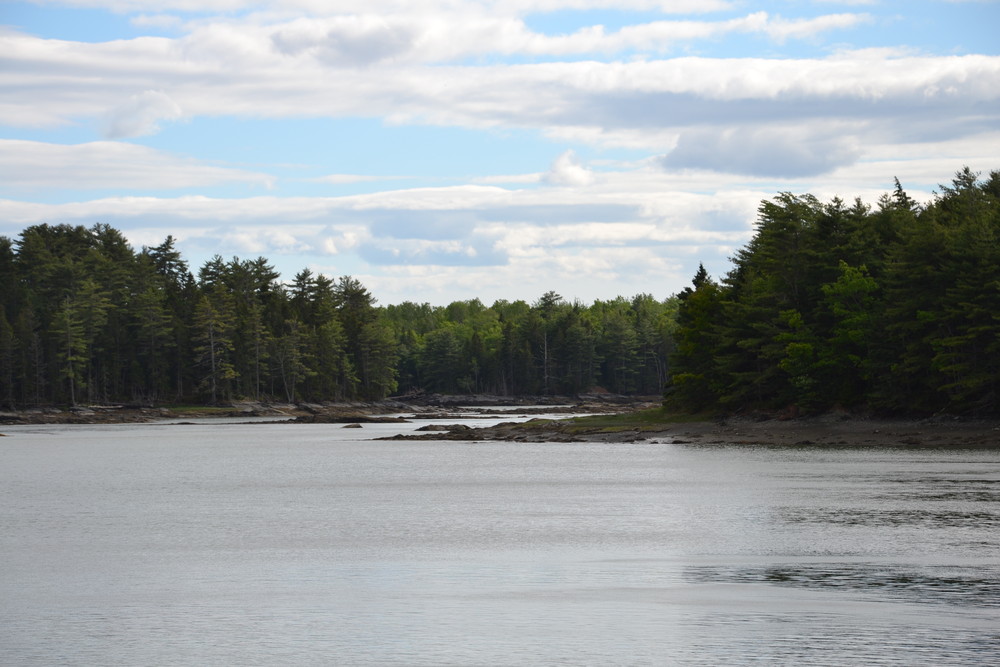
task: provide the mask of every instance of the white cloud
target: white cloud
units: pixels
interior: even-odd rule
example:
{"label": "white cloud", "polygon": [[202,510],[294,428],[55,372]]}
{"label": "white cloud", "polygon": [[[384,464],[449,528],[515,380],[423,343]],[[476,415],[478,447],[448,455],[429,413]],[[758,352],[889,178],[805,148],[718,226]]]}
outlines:
{"label": "white cloud", "polygon": [[[0,233],[11,235],[34,222],[111,223],[139,242],[153,244],[171,232],[195,266],[200,254],[259,254],[274,257],[289,276],[307,263],[333,274],[355,273],[386,302],[427,295],[534,298],[553,288],[565,296],[610,296],[657,287],[664,295],[685,286],[700,260],[715,276],[724,272],[727,256],[749,238],[759,202],[783,190],[875,200],[896,175],[918,200],[962,165],[990,170],[1000,151],[1000,56],[927,56],[907,47],[847,50],[808,59],[781,57],[781,42],[815,39],[871,21],[866,13],[837,13],[800,19],[747,10],[745,4],[708,0],[344,0],[166,0],[154,7],[143,0],[69,0],[64,3],[133,12],[132,25],[172,30],[175,38],[147,37],[92,44],[39,38],[10,31],[0,33],[0,124],[19,127],[104,126],[107,138],[152,134],[168,123],[205,116],[262,120],[312,118],[381,118],[385,123],[527,129],[552,142],[553,164],[516,162],[527,173],[484,175],[456,187],[399,189],[340,197],[118,197],[53,204],[0,200]],[[11,197],[83,189],[132,192],[238,183],[267,187],[268,175],[114,141],[64,145],[8,140],[0,142],[0,191]],[[655,21],[620,28],[587,26],[559,36],[531,29],[533,14],[594,8],[661,12]],[[676,53],[708,53],[734,36],[749,36],[766,58],[664,57]],[[376,179],[355,173],[347,153],[321,167],[331,173],[304,181],[346,186]],[[568,147],[582,145],[629,148],[633,157],[584,162]],[[866,0],[843,0],[842,5],[870,5]]]}
{"label": "white cloud", "polygon": [[511,174],[507,175],[501,174],[472,178],[471,182],[475,184],[530,184],[542,182],[547,174],[540,173],[528,173],[526,174]]}
{"label": "white cloud", "polygon": [[[134,136],[155,131],[160,122],[201,115],[271,118],[374,116],[396,123],[426,123],[447,126],[536,128],[553,137],[667,151],[682,133],[701,127],[745,126],[755,118],[792,126],[830,117],[857,118],[869,124],[919,127],[924,118],[941,131],[940,118],[949,116],[954,133],[969,133],[963,119],[974,118],[982,125],[996,124],[1000,111],[1000,56],[905,56],[879,51],[842,52],[823,60],[686,58],[606,63],[592,61],[480,66],[369,65],[365,67],[334,67],[307,49],[298,54],[279,52],[271,42],[272,29],[211,25],[180,39],[148,38],[101,44],[69,43],[17,35],[0,35],[0,123],[16,126],[52,125],[107,114],[107,136]],[[108,100],[125,100],[108,112]]]}
{"label": "white cloud", "polygon": [[0,187],[10,188],[67,190],[108,189],[119,190],[196,188],[238,182],[269,187],[272,179],[265,174],[218,166],[128,143],[107,141],[68,145],[19,140],[0,139]]}
{"label": "white cloud", "polygon": [[[255,0],[159,0],[154,4],[158,10],[174,10],[186,12],[227,12],[258,7],[265,3]],[[151,3],[147,0],[60,0],[59,4],[70,7],[105,9],[118,13],[140,12],[149,10]]]}
{"label": "white cloud", "polygon": [[306,266],[333,275],[348,273],[360,279],[385,304],[410,299],[444,303],[456,298],[524,298],[531,301],[552,288],[567,297],[602,298],[651,291],[662,297],[685,287],[701,261],[717,277],[729,269],[728,257],[751,237],[758,204],[779,191],[812,192],[824,200],[836,195],[850,199],[860,194],[873,204],[898,175],[910,194],[920,201],[966,162],[961,156],[977,158],[968,165],[974,169],[992,169],[999,135],[994,133],[952,144],[946,142],[931,146],[942,159],[930,159],[919,144],[904,144],[897,155],[889,143],[870,148],[877,160],[839,167],[821,179],[764,179],[699,170],[664,172],[643,163],[623,171],[605,171],[586,188],[537,186],[519,190],[474,185],[443,188],[420,188],[338,197],[259,197],[232,199],[186,196],[173,198],[123,197],[53,204],[0,200],[0,234],[14,236],[26,225],[53,221],[90,225],[99,220],[116,226],[134,243],[155,244],[170,232],[193,266],[198,266],[214,254],[267,256],[287,278]]}
{"label": "white cloud", "polygon": [[146,90],[141,93],[133,95],[125,102],[110,110],[104,124],[104,137],[112,139],[127,138],[153,134],[159,131],[159,122],[167,120],[176,120],[184,116],[181,108],[164,92],[156,90]]}
{"label": "white cloud", "polygon": [[851,28],[863,23],[871,22],[871,17],[865,14],[856,14],[840,13],[842,14],[829,15],[808,19],[785,19],[778,17],[770,21],[763,27],[763,31],[770,37],[778,41],[784,41],[788,39],[805,39],[813,37],[822,32],[834,30]]}
{"label": "white cloud", "polygon": [[[156,4],[158,10],[164,11],[236,13],[242,11],[251,11],[275,13],[305,13],[320,15],[363,12],[392,13],[407,11],[430,13],[473,7],[485,13],[493,14],[547,12],[562,10],[615,9],[687,14],[715,12],[732,9],[737,3],[727,0],[462,0],[341,0],[335,3],[324,0],[159,0]],[[100,8],[122,13],[149,10],[149,0],[61,0],[60,4],[73,7]]]}
{"label": "white cloud", "polygon": [[281,26],[271,34],[270,38],[274,48],[284,55],[295,57],[306,55],[321,62],[336,66],[362,66],[394,59],[410,52],[421,37],[420,28],[411,21],[401,21],[379,16],[365,15],[338,17],[324,21],[303,19]]}
{"label": "white cloud", "polygon": [[763,126],[716,129],[696,128],[681,134],[676,147],[662,159],[664,166],[673,169],[691,168],[733,173],[775,177],[806,177],[827,173],[837,168],[855,162],[862,154],[861,148],[850,133],[835,133],[809,128]]}
{"label": "white cloud", "polygon": [[727,0],[493,0],[481,3],[486,8],[500,11],[506,10],[521,13],[549,12],[561,10],[614,9],[622,10],[654,11],[666,14],[688,14],[707,13],[730,10],[740,3]]}
{"label": "white cloud", "polygon": [[849,28],[870,19],[866,15],[840,14],[804,19],[771,18],[766,12],[757,12],[744,17],[720,21],[660,20],[609,31],[600,25],[586,26],[569,35],[550,35],[532,31],[519,16],[465,10],[436,13],[408,12],[387,15],[367,10],[363,13],[321,17],[298,18],[273,24],[220,22],[204,23],[187,38],[190,52],[224,54],[205,46],[214,42],[239,43],[234,52],[266,56],[268,51],[284,57],[336,67],[368,66],[378,63],[424,63],[456,61],[490,54],[529,55],[538,57],[630,52],[667,53],[682,42],[722,36],[733,33],[758,33],[779,41],[795,38],[807,38],[829,30]]}
{"label": "white cloud", "polygon": [[599,26],[581,31],[565,38],[553,38],[541,41],[537,48],[537,53],[575,53],[604,52],[613,53],[631,50],[638,50],[651,53],[665,53],[675,47],[677,43],[709,38],[717,38],[736,33],[759,33],[778,41],[809,38],[826,31],[850,28],[870,20],[867,15],[847,14],[830,15],[807,19],[786,19],[779,17],[770,17],[767,12],[760,11],[741,18],[718,21],[658,21],[627,27],[607,35]]}
{"label": "white cloud", "polygon": [[573,150],[568,150],[559,156],[554,162],[549,172],[545,175],[544,180],[549,183],[555,185],[577,187],[590,185],[595,179],[593,172],[580,164]]}
{"label": "white cloud", "polygon": [[[456,298],[478,298],[488,304],[500,299],[533,301],[553,289],[569,301],[579,299],[585,302],[651,292],[659,298],[667,297],[668,286],[677,285],[679,289],[690,281],[698,264],[697,259],[689,269],[691,258],[676,259],[665,255],[661,248],[573,248],[545,247],[511,257],[507,264],[500,266],[433,266],[406,265],[387,267],[384,272],[364,275],[361,279],[384,303],[398,303],[406,299],[445,304]],[[455,285],[475,286],[456,297]]]}
{"label": "white cloud", "polygon": [[223,231],[219,236],[219,240],[224,247],[232,248],[241,254],[254,254],[258,255],[299,253],[308,251],[312,248],[310,243],[300,237],[301,231],[297,234],[290,230],[278,228],[255,229],[237,228]]}

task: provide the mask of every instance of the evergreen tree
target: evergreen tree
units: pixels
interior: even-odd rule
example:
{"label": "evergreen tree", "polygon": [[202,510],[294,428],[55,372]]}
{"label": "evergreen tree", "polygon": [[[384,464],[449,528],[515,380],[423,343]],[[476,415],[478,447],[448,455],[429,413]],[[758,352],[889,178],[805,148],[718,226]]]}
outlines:
{"label": "evergreen tree", "polygon": [[397,360],[395,336],[388,322],[382,319],[379,312],[375,307],[375,299],[359,280],[344,275],[333,288],[333,294],[341,324],[345,334],[346,348],[359,381],[359,389],[363,398],[378,399],[390,395],[397,387],[395,365]]}
{"label": "evergreen tree", "polygon": [[311,396],[331,399],[342,399],[354,396],[358,380],[346,351],[346,337],[338,319],[332,317],[315,329],[312,339],[311,352],[315,372],[309,379]]}
{"label": "evergreen tree", "polygon": [[303,324],[296,319],[286,320],[284,334],[275,339],[273,357],[286,399],[290,402],[296,401],[299,384],[310,376],[315,374],[310,365],[310,358]]}
{"label": "evergreen tree", "polygon": [[721,393],[721,379],[715,365],[715,356],[718,352],[713,331],[719,322],[723,307],[723,295],[719,285],[709,277],[703,265],[699,266],[691,287],[683,289],[678,295],[677,327],[674,334],[675,348],[671,359],[672,373],[666,392],[666,401],[669,406],[697,412],[717,404]]}
{"label": "evergreen tree", "polygon": [[208,392],[211,403],[218,404],[220,395],[230,398],[231,381],[238,376],[231,360],[233,348],[232,336],[234,323],[233,308],[228,294],[220,284],[216,284],[210,292],[202,295],[195,310],[195,344],[196,363],[203,369],[201,384]]}
{"label": "evergreen tree", "polygon": [[879,329],[879,313],[882,308],[879,285],[869,274],[866,266],[853,267],[842,260],[839,265],[840,275],[835,282],[821,286],[825,302],[834,322],[825,359],[822,378],[830,402],[845,405],[852,405],[862,401],[872,387],[875,376],[876,343]]}
{"label": "evergreen tree", "polygon": [[359,333],[357,362],[360,382],[360,391],[363,398],[377,400],[385,398],[395,392],[398,386],[396,379],[396,365],[397,361],[396,344],[391,328],[380,317],[365,324]]}
{"label": "evergreen tree", "polygon": [[469,374],[468,358],[464,352],[461,339],[456,333],[457,325],[452,324],[428,332],[424,337],[424,344],[421,352],[420,363],[421,376],[424,380],[426,389],[434,392],[447,393],[460,393],[463,384],[469,383]]}

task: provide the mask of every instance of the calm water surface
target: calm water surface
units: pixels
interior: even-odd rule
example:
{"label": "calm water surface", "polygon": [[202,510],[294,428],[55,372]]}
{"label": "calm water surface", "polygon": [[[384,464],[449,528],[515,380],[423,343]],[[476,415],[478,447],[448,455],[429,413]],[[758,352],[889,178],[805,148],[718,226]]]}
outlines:
{"label": "calm water surface", "polygon": [[0,664],[11,665],[515,665],[772,665],[980,665],[1000,663],[1000,450],[795,449],[646,444],[539,444],[370,441],[375,436],[421,425],[373,425],[347,431],[331,425],[213,424],[4,428],[0,444]]}

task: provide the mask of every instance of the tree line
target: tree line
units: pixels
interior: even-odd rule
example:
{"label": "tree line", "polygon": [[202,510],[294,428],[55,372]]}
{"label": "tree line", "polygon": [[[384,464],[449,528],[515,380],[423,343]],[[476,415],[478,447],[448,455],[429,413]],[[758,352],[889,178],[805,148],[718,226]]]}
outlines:
{"label": "tree line", "polygon": [[984,181],[966,167],[927,204],[920,205],[908,196],[899,183],[872,208],[857,199],[851,206],[838,199],[823,204],[814,197],[784,193],[761,204],[754,238],[732,258],[732,269],[717,282],[702,269],[681,293],[670,384],[666,391],[665,404],[688,410],[825,410],[836,406],[864,408],[885,413],[931,413],[997,414],[1000,410],[1000,172],[994,171]]}
{"label": "tree line", "polygon": [[284,283],[268,260],[213,257],[193,273],[169,236],[159,245],[135,251],[119,231],[100,222],[91,227],[41,224],[26,228],[16,240],[0,237],[0,391],[0,403],[9,406],[122,402],[142,405],[185,402],[218,403],[236,399],[297,401],[372,400],[413,392],[490,393],[505,395],[575,394],[599,386],[616,393],[659,394],[666,380],[677,298],[659,301],[648,295],[585,304],[569,303],[551,291],[532,303],[499,301],[488,307],[475,298],[441,307],[411,302],[382,307],[360,281],[346,275],[335,280],[305,269]]}
{"label": "tree line", "polygon": [[499,300],[488,306],[475,299],[438,306],[410,302],[382,307],[360,281],[347,275],[334,280],[306,269],[284,282],[266,259],[212,258],[193,273],[169,236],[157,246],[134,250],[119,231],[109,226],[34,225],[14,239],[0,238],[0,404],[8,406],[120,402],[139,404],[198,402],[213,404],[236,399],[298,401],[372,400],[416,392],[521,395],[574,395],[598,389],[620,394],[665,394],[665,405],[684,410],[824,410],[836,406],[900,413],[1000,413],[1000,171],[983,180],[966,167],[928,203],[918,205],[899,185],[873,205],[782,193],[760,205],[754,238],[734,254],[731,271],[716,281],[701,267],[691,286],[661,301],[648,294],[583,304],[549,291],[534,302]]}

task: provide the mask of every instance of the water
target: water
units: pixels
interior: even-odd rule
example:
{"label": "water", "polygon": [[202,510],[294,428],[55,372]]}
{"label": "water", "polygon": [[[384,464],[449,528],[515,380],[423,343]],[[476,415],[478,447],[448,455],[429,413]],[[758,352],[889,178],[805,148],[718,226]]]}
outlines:
{"label": "water", "polygon": [[0,665],[521,665],[979,665],[1000,663],[1000,450],[795,449],[654,444],[542,444],[370,441],[372,437],[422,425],[376,424],[345,430],[336,425],[200,424],[5,428],[0,444]]}

